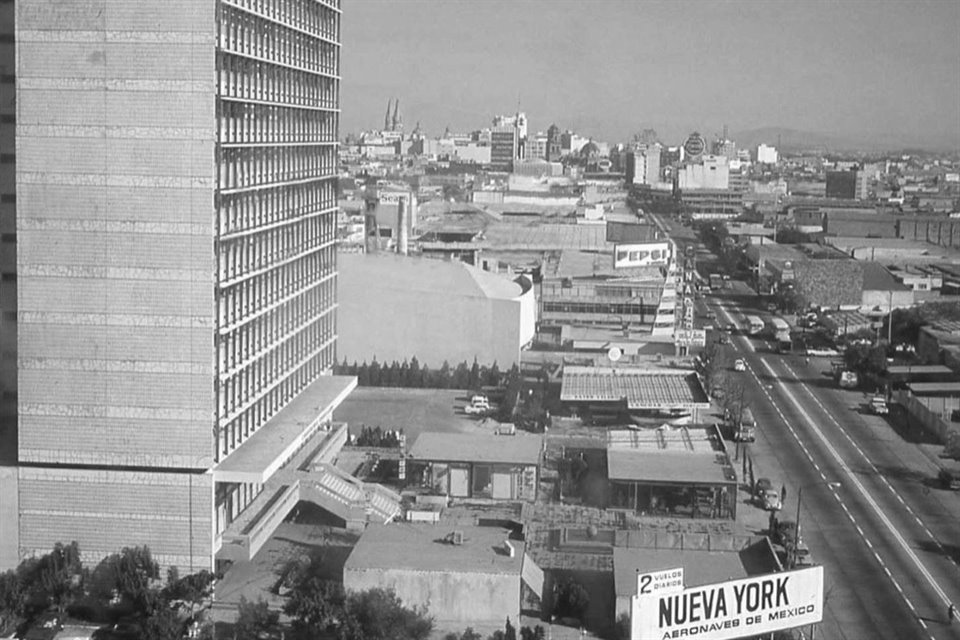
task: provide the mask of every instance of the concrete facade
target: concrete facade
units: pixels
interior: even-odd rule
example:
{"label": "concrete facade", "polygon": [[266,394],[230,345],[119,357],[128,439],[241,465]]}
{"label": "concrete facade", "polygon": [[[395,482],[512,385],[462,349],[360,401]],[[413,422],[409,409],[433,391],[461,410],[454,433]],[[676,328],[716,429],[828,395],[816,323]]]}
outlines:
{"label": "concrete facade", "polygon": [[160,4],[129,0],[81,0],[69,3],[23,0],[16,3],[17,104],[16,179],[18,442],[19,472],[19,558],[50,549],[54,542],[76,540],[90,561],[133,544],[148,544],[159,563],[191,571],[212,567],[220,531],[256,497],[261,485],[215,482],[211,472],[312,382],[329,371],[334,359],[336,272],[334,245],[340,2],[275,2],[265,15],[263,4],[240,1],[227,7],[211,0],[172,0]]}
{"label": "concrete facade", "polygon": [[393,589],[406,607],[423,606],[434,619],[438,631],[455,630],[461,632],[467,626],[502,624],[507,616],[516,624],[520,613],[521,566],[524,561],[524,542],[511,540],[515,555],[511,557],[502,549],[509,533],[496,527],[456,527],[463,535],[463,544],[445,543],[444,538],[452,530],[434,525],[404,524],[369,525],[344,564],[344,586],[349,591],[358,591],[374,588]]}
{"label": "concrete facade", "polygon": [[502,275],[492,274],[459,262],[451,262],[386,254],[344,254],[340,256],[342,267],[339,280],[340,328],[338,354],[349,362],[371,362],[375,357],[380,362],[402,361],[416,356],[421,364],[437,369],[446,361],[453,365],[474,360],[489,365],[495,362],[504,370],[519,362],[521,348],[532,340],[535,328],[536,304],[532,287],[525,287]]}

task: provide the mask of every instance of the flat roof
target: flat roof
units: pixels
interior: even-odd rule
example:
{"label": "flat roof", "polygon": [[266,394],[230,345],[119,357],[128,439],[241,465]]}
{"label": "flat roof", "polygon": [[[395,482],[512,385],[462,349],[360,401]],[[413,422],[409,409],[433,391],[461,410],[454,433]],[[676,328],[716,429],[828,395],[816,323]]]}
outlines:
{"label": "flat roof", "polygon": [[710,404],[696,374],[688,370],[672,369],[641,369],[567,366],[563,369],[561,400],[569,402],[612,402],[626,400],[627,408],[633,410],[675,408],[708,408]]}
{"label": "flat roof", "polygon": [[[512,558],[502,550],[503,544],[509,537],[510,531],[505,528],[441,524],[408,523],[372,524],[367,527],[345,562],[344,571],[396,569],[429,572],[447,573],[520,574],[525,548],[524,541],[509,540],[515,551]],[[462,531],[464,543],[459,545],[444,542],[444,538],[455,531]]]}
{"label": "flat roof", "polygon": [[960,382],[915,382],[907,385],[910,390],[916,394],[932,395],[937,394],[956,394],[960,395]]}
{"label": "flat roof", "polygon": [[534,465],[538,463],[543,446],[543,436],[524,433],[518,433],[512,436],[487,434],[424,432],[418,436],[409,452],[410,457],[419,460],[432,461],[491,463],[501,463]]}
{"label": "flat roof", "polygon": [[608,478],[612,481],[621,481],[646,483],[705,484],[711,485],[736,483],[735,473],[726,454],[718,452],[702,453],[694,453],[682,451],[655,450],[607,449]]}
{"label": "flat roof", "polygon": [[342,402],[357,385],[357,378],[353,376],[336,376],[326,375],[319,378],[305,389],[292,401],[217,465],[213,470],[215,482],[265,483],[270,477],[307,439],[319,424],[330,418],[334,409]]}
{"label": "flat roof", "polygon": [[693,587],[749,577],[750,575],[745,568],[739,552],[613,547],[613,559],[615,592],[618,597],[637,595],[637,574],[679,568],[684,569],[684,586]]}
{"label": "flat roof", "polygon": [[896,375],[925,374],[933,374],[954,375],[953,370],[944,365],[892,365],[885,368],[885,373]]}

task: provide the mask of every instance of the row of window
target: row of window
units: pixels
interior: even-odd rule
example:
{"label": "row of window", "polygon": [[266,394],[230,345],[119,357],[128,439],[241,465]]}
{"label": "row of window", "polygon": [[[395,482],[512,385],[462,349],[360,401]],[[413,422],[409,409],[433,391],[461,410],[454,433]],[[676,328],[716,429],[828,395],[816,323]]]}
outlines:
{"label": "row of window", "polygon": [[248,360],[243,367],[235,369],[229,376],[222,379],[220,383],[225,395],[223,407],[225,411],[224,416],[229,416],[287,375],[292,368],[304,361],[325,342],[331,339],[334,334],[335,313],[311,317],[308,322],[294,331],[290,331],[270,349],[262,351],[256,359]]}
{"label": "row of window", "polygon": [[225,456],[238,447],[248,437],[275,415],[320,375],[329,370],[335,357],[333,343],[323,345],[333,337],[333,313],[322,317],[288,347],[284,349],[285,353],[275,356],[275,360],[289,367],[284,375],[275,377],[268,382],[262,371],[268,366],[266,360],[259,361],[243,375],[230,380],[220,388],[220,409],[222,425],[219,429],[220,435],[220,452]]}
{"label": "row of window", "polygon": [[223,50],[243,55],[251,56],[271,62],[295,67],[314,72],[336,75],[339,68],[339,47],[319,38],[223,4],[219,46]]}
{"label": "row of window", "polygon": [[337,142],[339,114],[335,112],[311,111],[290,107],[223,101],[220,104],[220,120],[219,142],[226,144],[251,143],[278,144],[277,143]]}
{"label": "row of window", "polygon": [[308,254],[279,268],[268,271],[238,283],[234,286],[222,290],[219,299],[220,327],[230,327],[242,323],[261,310],[276,302],[312,285],[335,272],[335,247],[331,244],[325,247],[312,251]]}
{"label": "row of window", "polygon": [[307,146],[303,147],[256,147],[220,148],[220,189],[235,189],[317,178],[334,174],[337,166],[336,149],[331,146]]}
{"label": "row of window", "polygon": [[333,241],[335,237],[335,221],[332,214],[322,214],[316,216],[306,217],[287,225],[272,228],[249,235],[240,236],[235,239],[220,241],[220,283],[227,283],[305,254],[314,252],[319,248]]}
{"label": "row of window", "polygon": [[221,51],[217,57],[218,82],[219,94],[224,97],[329,109],[337,109],[339,102],[339,82],[334,78],[277,66],[266,62],[244,58]]}
{"label": "row of window", "polygon": [[332,40],[339,41],[340,19],[339,13],[329,7],[339,8],[339,0],[323,0],[323,2],[306,2],[302,0],[227,0],[221,3],[225,8],[232,5],[246,9],[262,16],[288,24],[298,29],[317,34]]}
{"label": "row of window", "polygon": [[217,483],[215,500],[216,508],[216,529],[217,535],[222,534],[228,524],[232,522],[256,497],[263,490],[263,484],[257,483]]}
{"label": "row of window", "polygon": [[653,315],[655,311],[654,307],[642,304],[624,303],[615,303],[611,304],[599,303],[567,302],[543,302],[543,313],[555,312],[560,313],[599,314],[622,315],[638,315],[642,317],[646,315]]}
{"label": "row of window", "polygon": [[234,372],[239,368],[247,366],[266,352],[274,348],[290,335],[301,330],[314,319],[333,309],[335,293],[335,280],[331,278],[299,293],[296,297],[221,336],[218,346],[220,369],[221,373]]}
{"label": "row of window", "polygon": [[325,180],[293,185],[285,185],[253,191],[220,195],[218,200],[219,208],[219,230],[221,235],[251,230],[327,210],[337,205],[334,180]]}

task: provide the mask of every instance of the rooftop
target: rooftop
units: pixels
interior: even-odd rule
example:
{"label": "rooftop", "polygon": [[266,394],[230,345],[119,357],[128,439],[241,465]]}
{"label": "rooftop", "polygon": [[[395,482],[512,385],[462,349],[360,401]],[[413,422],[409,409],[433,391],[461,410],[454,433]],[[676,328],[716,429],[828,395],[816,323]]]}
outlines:
{"label": "rooftop", "polygon": [[403,255],[387,252],[371,253],[347,253],[339,255],[338,259],[343,265],[341,271],[351,270],[355,277],[376,283],[378,288],[393,288],[415,295],[419,291],[445,291],[456,295],[507,300],[518,299],[524,292],[524,288],[508,276],[488,272],[459,261],[448,261]]}
{"label": "rooftop", "polygon": [[513,436],[482,434],[424,432],[419,435],[410,450],[410,457],[420,460],[453,462],[500,463],[533,465],[538,463],[543,446],[543,437],[520,432]]}
{"label": "rooftop", "polygon": [[213,470],[215,482],[265,483],[270,477],[307,439],[321,423],[332,417],[332,412],[358,384],[355,376],[321,376],[217,465]]}
{"label": "rooftop", "polygon": [[933,375],[954,376],[953,370],[944,365],[891,365],[886,367],[885,373],[888,375],[899,375],[903,376],[916,375]]}
{"label": "rooftop", "polygon": [[916,382],[907,385],[910,391],[917,395],[938,395],[953,396],[960,395],[960,382]]}
{"label": "rooftop", "polygon": [[[346,560],[344,571],[356,570],[399,569],[445,573],[460,572],[520,575],[525,546],[522,541],[509,540],[515,551],[512,558],[501,549],[509,536],[509,531],[498,527],[465,526],[458,523],[455,527],[429,524],[396,523],[385,525],[369,525]],[[462,532],[464,543],[457,545],[445,542],[444,538],[455,530]]]}
{"label": "rooftop", "polygon": [[563,371],[561,400],[568,402],[609,402],[626,401],[627,408],[635,410],[675,408],[709,408],[709,401],[695,373],[685,370],[663,368],[657,369],[638,369],[566,366]]}
{"label": "rooftop", "polygon": [[637,595],[637,574],[679,568],[683,568],[684,587],[692,587],[748,577],[749,575],[740,556],[740,552],[667,549],[648,549],[615,547],[613,551],[614,583],[616,595],[621,597]]}
{"label": "rooftop", "polygon": [[656,429],[611,431],[608,435],[607,461],[610,480],[668,483],[722,484],[736,481],[735,473],[713,427],[687,427],[671,428],[666,426]]}

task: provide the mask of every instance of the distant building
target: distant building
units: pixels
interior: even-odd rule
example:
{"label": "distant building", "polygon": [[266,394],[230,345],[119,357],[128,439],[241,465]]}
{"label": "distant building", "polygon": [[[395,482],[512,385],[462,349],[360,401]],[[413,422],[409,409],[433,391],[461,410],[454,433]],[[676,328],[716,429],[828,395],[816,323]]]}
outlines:
{"label": "distant building", "polygon": [[527,138],[525,158],[528,160],[543,160],[547,159],[548,138],[546,133],[538,132],[534,135]]}
{"label": "distant building", "polygon": [[628,151],[626,155],[626,184],[638,184],[653,185],[660,182],[660,149],[658,145],[641,152]]}
{"label": "distant building", "polygon": [[489,273],[458,261],[443,261],[381,252],[377,254],[340,253],[339,260],[341,269],[339,278],[338,357],[351,362],[370,362],[375,358],[380,362],[404,361],[416,356],[420,363],[433,368],[440,367],[444,361],[454,364],[476,360],[485,365],[496,363],[504,370],[519,362],[521,349],[533,340],[536,323],[536,305],[532,284],[524,278],[514,280],[502,275]]}
{"label": "distant building", "polygon": [[760,144],[757,148],[757,164],[777,164],[779,160],[779,155],[777,150],[775,147],[764,144]]}
{"label": "distant building", "polygon": [[678,169],[676,181],[680,191],[701,189],[720,190],[729,188],[730,173],[727,158],[720,156],[705,155],[699,162],[688,162]]}
{"label": "distant building", "polygon": [[736,217],[743,213],[743,192],[729,189],[688,189],[679,191],[680,198],[684,213],[694,220],[717,219],[728,219]]}
{"label": "distant building", "polygon": [[547,135],[546,159],[551,162],[559,162],[562,156],[562,147],[561,132],[558,126],[554,124],[548,128]]}
{"label": "distant building", "polygon": [[516,128],[512,126],[502,126],[491,129],[490,136],[490,166],[492,170],[508,172],[512,171],[514,163],[518,137]]}
{"label": "distant building", "polygon": [[738,160],[736,144],[733,140],[720,138],[716,140],[712,143],[711,150],[712,155],[725,157],[729,160]]}
{"label": "distant building", "polygon": [[826,171],[826,197],[831,198],[866,200],[868,196],[868,178],[865,172],[861,170],[848,170],[844,171]]}

